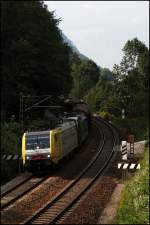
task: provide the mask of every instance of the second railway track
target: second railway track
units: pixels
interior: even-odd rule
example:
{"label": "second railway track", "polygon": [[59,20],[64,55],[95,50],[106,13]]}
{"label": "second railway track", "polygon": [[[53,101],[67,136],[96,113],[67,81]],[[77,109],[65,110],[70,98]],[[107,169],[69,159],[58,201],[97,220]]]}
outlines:
{"label": "second railway track", "polygon": [[7,207],[23,196],[27,194],[27,193],[35,188],[48,178],[49,178],[49,176],[39,177],[34,177],[33,175],[31,176],[22,182],[17,185],[13,188],[1,196],[1,210]]}

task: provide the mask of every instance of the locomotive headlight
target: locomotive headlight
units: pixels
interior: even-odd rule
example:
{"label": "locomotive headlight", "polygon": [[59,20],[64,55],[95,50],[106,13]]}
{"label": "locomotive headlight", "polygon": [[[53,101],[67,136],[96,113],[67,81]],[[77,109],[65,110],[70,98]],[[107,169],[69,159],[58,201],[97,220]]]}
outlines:
{"label": "locomotive headlight", "polygon": [[47,155],[48,158],[50,158],[50,155]]}
{"label": "locomotive headlight", "polygon": [[27,156],[26,159],[29,160],[30,158],[31,157]]}

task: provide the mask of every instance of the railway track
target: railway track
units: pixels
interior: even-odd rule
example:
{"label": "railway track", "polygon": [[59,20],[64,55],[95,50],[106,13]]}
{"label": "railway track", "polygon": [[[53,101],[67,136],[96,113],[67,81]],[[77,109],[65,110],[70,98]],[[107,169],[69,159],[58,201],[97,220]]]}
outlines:
{"label": "railway track", "polygon": [[[110,132],[111,130],[112,140],[112,148],[109,152],[109,154],[106,154],[107,150],[107,143],[105,146],[106,140],[106,133],[107,133],[108,136],[108,131],[103,134],[103,143],[94,158],[91,162],[81,173],[77,178],[70,183],[47,204],[41,209],[24,222],[26,224],[44,224],[57,223],[60,218],[68,211],[68,209],[74,205],[80,198],[92,185],[100,175],[102,175],[104,171],[108,165],[113,155],[114,151],[113,149],[116,141],[114,133],[111,127],[112,126],[109,126]],[[104,162],[101,168],[100,170],[99,168],[99,164],[101,163]],[[102,121],[100,120],[96,120],[98,124],[102,123]],[[107,128],[108,130],[108,126],[107,123],[103,122]],[[104,154],[107,155],[107,160],[104,155]]]}
{"label": "railway track", "polygon": [[120,159],[121,155],[120,148],[120,144],[121,142],[119,134],[119,130],[111,124],[116,139],[117,146],[115,146],[114,153],[112,158],[107,168],[104,172],[102,176],[100,176],[92,186],[91,188],[86,191],[84,195],[81,196],[81,197],[58,221],[57,219],[57,224],[98,224],[99,219],[103,211],[107,204],[108,204],[113,192],[121,178],[121,174],[119,170],[117,168],[118,162]]}
{"label": "railway track", "polygon": [[20,198],[25,195],[32,190],[42,183],[44,181],[49,178],[49,176],[39,177],[35,177],[32,175],[31,175],[23,181],[19,183],[11,189],[5,192],[1,195],[1,210],[2,210],[12,204]]}
{"label": "railway track", "polygon": [[[94,126],[98,127],[97,128],[97,135],[96,133],[97,139],[93,139],[93,143],[95,141],[97,142],[96,147],[98,150],[98,152],[94,154],[92,161],[82,171],[79,175],[74,177],[72,180],[64,183],[67,184],[61,187],[64,189],[58,192],[51,197],[49,197],[49,201],[44,203],[44,199],[43,201],[42,208],[41,206],[37,209],[39,210],[31,211],[29,208],[28,211],[30,210],[30,216],[25,211],[26,219],[23,219],[23,212],[19,211],[19,206],[18,208],[15,209],[15,207],[7,210],[8,205],[3,208],[5,212],[2,217],[5,224],[11,223],[10,216],[14,215],[14,222],[16,217],[15,210],[17,209],[18,210],[18,214],[16,218],[18,217],[17,223],[21,223],[26,224],[30,223],[34,224],[45,223],[55,223],[64,216],[68,209],[69,209],[73,206],[75,202],[79,200],[82,195],[89,189],[99,176],[103,173],[105,169],[108,165],[114,153],[112,149],[116,142],[115,137],[115,133],[110,126],[108,130],[108,125],[103,121],[103,122],[99,119],[93,119]],[[38,192],[39,193],[33,192],[35,196],[39,195],[39,199],[42,200],[42,194]],[[15,200],[16,204],[21,203],[16,200],[21,197],[17,196],[19,197]],[[8,204],[11,205],[13,204],[13,201]],[[99,138],[103,136],[103,140],[99,140],[102,138]],[[39,183],[42,185],[43,180]],[[50,191],[49,187],[46,189]],[[29,190],[25,193],[28,194]],[[103,129],[104,133],[101,133]],[[33,202],[35,201],[33,197]],[[22,204],[20,206],[22,209]],[[22,220],[20,219],[22,216]]]}
{"label": "railway track", "polygon": [[15,178],[14,180],[13,178],[13,182],[8,182],[5,186],[4,184],[1,188],[1,192],[0,196],[1,198],[3,197],[9,193],[17,188],[21,185],[22,185],[32,178],[33,175],[29,173],[30,174],[24,174],[20,176]]}

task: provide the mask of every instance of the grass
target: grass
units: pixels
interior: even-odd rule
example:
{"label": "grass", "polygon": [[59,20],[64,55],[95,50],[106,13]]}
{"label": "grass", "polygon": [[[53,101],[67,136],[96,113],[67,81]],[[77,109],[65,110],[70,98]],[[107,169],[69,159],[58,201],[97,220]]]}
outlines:
{"label": "grass", "polygon": [[143,158],[140,163],[141,165],[141,169],[137,172],[136,172],[135,176],[131,178],[127,181],[125,182],[126,186],[122,193],[120,205],[115,219],[114,224],[149,224],[149,150],[147,147],[144,154],[144,158]]}

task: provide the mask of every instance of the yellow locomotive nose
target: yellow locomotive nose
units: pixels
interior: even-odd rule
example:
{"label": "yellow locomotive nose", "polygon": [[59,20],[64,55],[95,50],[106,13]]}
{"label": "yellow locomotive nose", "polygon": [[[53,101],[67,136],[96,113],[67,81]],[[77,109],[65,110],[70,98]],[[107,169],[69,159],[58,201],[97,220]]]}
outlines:
{"label": "yellow locomotive nose", "polygon": [[26,150],[25,152],[26,146],[26,133],[24,133],[22,137],[22,153],[23,165],[25,165],[25,162],[26,158],[25,160],[26,154]]}
{"label": "yellow locomotive nose", "polygon": [[51,138],[51,156],[52,160],[54,163],[58,163],[58,162],[62,157],[62,133],[61,129],[57,128],[56,130],[52,130],[50,133],[52,134],[50,134]]}

